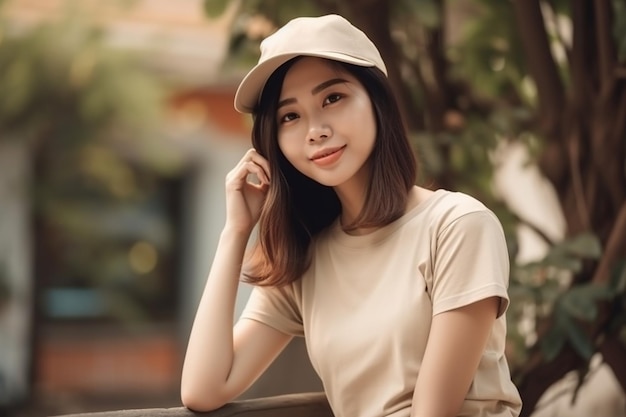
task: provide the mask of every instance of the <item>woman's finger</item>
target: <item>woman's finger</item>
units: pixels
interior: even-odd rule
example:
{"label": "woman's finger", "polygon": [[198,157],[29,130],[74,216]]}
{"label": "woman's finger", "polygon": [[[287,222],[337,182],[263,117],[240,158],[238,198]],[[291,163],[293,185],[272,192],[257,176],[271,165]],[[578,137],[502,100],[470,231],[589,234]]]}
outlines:
{"label": "woman's finger", "polygon": [[250,148],[243,157],[240,163],[244,164],[248,162],[252,162],[258,165],[262,168],[265,173],[266,178],[269,179],[270,177],[270,168],[267,159],[262,156],[253,148]]}
{"label": "woman's finger", "polygon": [[247,170],[248,174],[246,175],[252,174],[256,176],[261,183],[269,184],[269,179],[265,171],[261,166],[256,163],[252,161],[244,162],[243,169]]}
{"label": "woman's finger", "polygon": [[[226,177],[226,182],[237,189],[239,189],[246,183],[253,185],[264,184],[269,184],[269,179],[265,171],[262,167],[251,161],[242,160]],[[251,180],[251,176],[256,177],[257,181]]]}

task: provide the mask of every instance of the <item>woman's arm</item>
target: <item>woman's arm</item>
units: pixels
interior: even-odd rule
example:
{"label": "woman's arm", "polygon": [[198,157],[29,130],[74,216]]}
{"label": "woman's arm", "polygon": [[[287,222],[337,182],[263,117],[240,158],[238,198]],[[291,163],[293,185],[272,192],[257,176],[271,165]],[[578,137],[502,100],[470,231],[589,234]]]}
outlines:
{"label": "woman's arm", "polygon": [[[208,411],[219,407],[233,399],[251,385],[259,375],[288,343],[291,337],[261,323],[249,320],[242,320],[233,328],[234,308],[244,254],[251,231],[258,220],[269,182],[267,160],[251,149],[226,177],[226,196],[227,214],[226,224],[221,234],[212,265],[191,331],[183,367],[181,385],[181,400],[186,407],[199,411]],[[256,175],[260,183],[248,182],[249,174]]]}
{"label": "woman's arm", "polygon": [[460,308],[455,309],[438,314],[433,317],[427,345],[414,392],[411,417],[452,417],[457,415],[462,405],[480,361],[493,325],[497,315],[500,301],[499,297],[490,297]]}
{"label": "woman's arm", "polygon": [[254,382],[292,338],[261,323],[250,320],[242,320],[233,327],[234,306],[238,284],[239,268],[235,265],[241,265],[245,243],[233,233],[225,230],[222,234],[213,266],[197,311],[189,340],[183,368],[181,384],[181,400],[186,407],[198,411],[209,411],[220,407],[240,394]]}

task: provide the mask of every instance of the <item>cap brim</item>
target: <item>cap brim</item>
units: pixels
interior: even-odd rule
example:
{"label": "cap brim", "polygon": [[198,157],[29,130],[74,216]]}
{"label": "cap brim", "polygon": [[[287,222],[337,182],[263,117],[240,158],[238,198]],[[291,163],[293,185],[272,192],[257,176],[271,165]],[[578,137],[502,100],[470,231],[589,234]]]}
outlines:
{"label": "cap brim", "polygon": [[366,67],[375,67],[374,63],[347,55],[334,52],[308,52],[306,53],[288,53],[275,56],[263,62],[258,64],[244,77],[239,86],[235,95],[234,106],[237,111],[241,113],[252,113],[255,109],[261,93],[267,81],[275,70],[289,60],[298,56],[308,56],[324,58]]}

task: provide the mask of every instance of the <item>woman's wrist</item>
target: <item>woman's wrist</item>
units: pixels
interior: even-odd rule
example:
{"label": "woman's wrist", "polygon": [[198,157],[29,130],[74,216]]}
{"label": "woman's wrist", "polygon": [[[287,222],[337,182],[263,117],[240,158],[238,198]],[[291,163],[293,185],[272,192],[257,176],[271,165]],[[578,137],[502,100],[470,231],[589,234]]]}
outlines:
{"label": "woman's wrist", "polygon": [[230,224],[227,222],[224,226],[221,233],[221,238],[228,238],[243,239],[248,240],[252,232],[252,228],[244,226]]}

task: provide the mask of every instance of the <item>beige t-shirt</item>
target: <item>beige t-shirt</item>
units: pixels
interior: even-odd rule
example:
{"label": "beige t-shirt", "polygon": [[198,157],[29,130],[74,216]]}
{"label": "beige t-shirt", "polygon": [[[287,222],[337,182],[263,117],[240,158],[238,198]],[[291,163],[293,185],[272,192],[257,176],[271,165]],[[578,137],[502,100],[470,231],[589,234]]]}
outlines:
{"label": "beige t-shirt", "polygon": [[503,232],[497,217],[478,201],[464,194],[438,190],[429,199],[415,207],[398,220],[367,235],[356,236],[345,234],[337,221],[315,239],[311,266],[302,278],[283,288],[255,288],[242,315],[243,319],[257,320],[285,333],[304,337],[312,364],[320,377],[334,413],[337,417],[409,417],[413,392],[426,346],[432,317],[437,314],[466,305],[491,296],[501,297],[500,313],[459,416],[486,417],[518,416],[521,405],[519,394],[511,381],[509,369],[504,355],[506,328],[504,313],[509,301],[507,293],[509,264]]}

